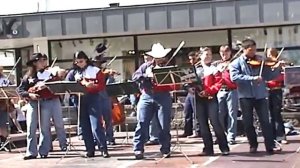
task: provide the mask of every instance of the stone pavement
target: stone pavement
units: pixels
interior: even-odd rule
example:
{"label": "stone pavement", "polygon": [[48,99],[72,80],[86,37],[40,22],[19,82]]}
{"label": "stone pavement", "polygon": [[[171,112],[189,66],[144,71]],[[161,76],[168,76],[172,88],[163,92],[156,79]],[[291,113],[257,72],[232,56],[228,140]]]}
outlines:
{"label": "stone pavement", "polygon": [[[165,159],[158,163],[157,162],[161,157],[159,151],[159,145],[150,146],[146,146],[145,153],[146,160],[134,160],[132,149],[132,139],[129,139],[128,142],[121,137],[125,137],[124,132],[116,133],[118,145],[108,147],[112,157],[108,159],[104,159],[97,153],[98,157],[85,159],[79,156],[84,153],[83,141],[78,140],[78,136],[71,139],[76,150],[73,149],[67,153],[59,151],[58,145],[56,141],[54,143],[54,152],[51,152],[47,159],[38,159],[25,161],[22,159],[25,148],[20,146],[18,149],[13,149],[11,153],[4,152],[0,152],[0,160],[1,168],[32,168],[36,167],[41,168],[72,168],[76,167],[81,168],[105,168],[142,167],[162,167],[183,168],[187,167],[228,168],[226,167],[235,168],[300,168],[300,153],[296,153],[296,151],[300,145],[300,136],[289,136],[288,139],[290,143],[283,146],[283,152],[280,154],[271,155],[266,155],[264,151],[264,145],[260,143],[259,148],[259,152],[256,154],[249,154],[248,152],[249,148],[245,137],[238,137],[238,144],[230,146],[231,150],[231,155],[227,156],[221,156],[217,145],[213,146],[215,147],[216,156],[210,157],[203,157],[197,156],[201,151],[203,146],[201,138],[194,139],[184,138],[180,138],[180,143],[170,158]],[[191,164],[180,151],[180,146],[184,154],[185,152],[194,164]],[[172,141],[174,145],[177,139],[174,135]],[[128,134],[132,137],[133,133]],[[259,138],[260,142],[264,139]],[[176,134],[172,131],[172,135]],[[62,158],[65,154],[66,158]]]}

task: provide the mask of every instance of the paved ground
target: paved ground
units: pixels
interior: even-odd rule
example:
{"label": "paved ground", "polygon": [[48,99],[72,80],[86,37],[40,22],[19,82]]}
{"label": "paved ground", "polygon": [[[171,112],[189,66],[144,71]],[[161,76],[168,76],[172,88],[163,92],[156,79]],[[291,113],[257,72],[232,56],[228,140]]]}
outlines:
{"label": "paved ground", "polygon": [[[290,143],[283,146],[283,153],[270,156],[265,154],[263,144],[259,144],[259,152],[254,155],[248,153],[248,145],[244,137],[238,137],[239,144],[231,146],[231,155],[227,156],[220,156],[219,153],[218,146],[215,145],[216,156],[212,157],[204,157],[196,156],[199,154],[203,147],[201,138],[197,139],[179,138],[181,145],[177,145],[171,157],[158,162],[160,158],[159,149],[158,145],[146,147],[145,160],[141,160],[135,161],[132,152],[131,138],[128,142],[121,138],[125,136],[124,133],[116,133],[118,145],[109,147],[109,150],[112,157],[108,159],[105,159],[99,156],[91,159],[80,158],[80,154],[84,153],[84,149],[83,142],[76,137],[71,138],[75,149],[70,150],[66,155],[65,152],[58,151],[57,142],[54,142],[55,151],[51,153],[47,159],[39,159],[24,161],[22,159],[25,148],[21,147],[15,149],[10,153],[4,152],[0,152],[0,165],[4,168],[32,168],[36,167],[43,168],[72,168],[76,167],[83,168],[87,167],[91,168],[134,167],[168,167],[177,168],[194,167],[221,168],[231,167],[230,168],[278,168],[300,168],[300,153],[296,153],[296,151],[300,145],[300,136],[288,136]],[[189,158],[193,163],[192,165],[184,156],[181,151],[187,154]],[[172,140],[174,145],[176,142],[175,135]],[[262,138],[258,139],[262,142]],[[66,157],[61,159],[65,155]],[[18,144],[19,146],[23,144]]]}

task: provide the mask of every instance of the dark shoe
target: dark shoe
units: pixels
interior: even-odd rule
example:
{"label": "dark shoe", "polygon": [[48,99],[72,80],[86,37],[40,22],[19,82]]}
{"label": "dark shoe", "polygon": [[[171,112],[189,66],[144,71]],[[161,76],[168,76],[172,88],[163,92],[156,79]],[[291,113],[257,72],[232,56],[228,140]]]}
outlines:
{"label": "dark shoe", "polygon": [[236,141],[232,140],[227,143],[230,145],[235,145],[236,143]]}
{"label": "dark shoe", "polygon": [[223,156],[227,156],[231,153],[228,151],[222,151],[221,154]]}
{"label": "dark shoe", "polygon": [[111,145],[116,145],[116,143],[113,139],[113,141],[110,141],[106,144]]}
{"label": "dark shoe", "polygon": [[170,158],[171,157],[171,153],[170,152],[168,153],[162,153],[162,157],[165,158]]}
{"label": "dark shoe", "polygon": [[45,155],[41,155],[41,158],[45,159],[46,158],[49,156]]}
{"label": "dark shoe", "polygon": [[67,147],[65,146],[61,148],[61,151],[67,151]]}
{"label": "dark shoe", "polygon": [[203,152],[198,155],[200,156],[214,156],[214,152],[207,152],[203,151]]}
{"label": "dark shoe", "polygon": [[103,158],[110,158],[110,156],[108,152],[107,151],[102,153]]}
{"label": "dark shoe", "polygon": [[283,144],[287,144],[290,143],[286,140],[281,140],[280,143]]}
{"label": "dark shoe", "polygon": [[159,142],[157,141],[149,141],[145,144],[148,145],[159,145]]}
{"label": "dark shoe", "polygon": [[142,160],[144,157],[143,153],[139,151],[137,151],[133,154],[135,155],[135,159],[138,160]]}
{"label": "dark shoe", "polygon": [[82,157],[86,158],[90,158],[95,157],[95,152],[88,152]]}
{"label": "dark shoe", "polygon": [[265,151],[270,155],[271,155],[279,153],[283,150],[282,149],[281,147],[273,147],[275,148]]}
{"label": "dark shoe", "polygon": [[36,159],[38,157],[36,156],[26,156],[22,159],[25,160]]}
{"label": "dark shoe", "polygon": [[249,152],[255,154],[253,153],[257,153],[257,147],[250,147],[250,148]]}

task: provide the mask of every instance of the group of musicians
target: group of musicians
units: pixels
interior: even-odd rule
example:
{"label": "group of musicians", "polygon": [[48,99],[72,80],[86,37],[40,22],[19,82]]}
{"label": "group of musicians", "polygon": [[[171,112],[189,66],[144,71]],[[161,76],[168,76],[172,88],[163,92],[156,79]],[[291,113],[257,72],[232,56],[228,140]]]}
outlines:
{"label": "group of musicians", "polygon": [[[202,48],[198,51],[189,53],[188,57],[195,71],[198,81],[197,83],[188,83],[188,93],[185,110],[186,114],[186,121],[184,137],[192,134],[192,113],[196,113],[196,118],[199,125],[198,132],[202,136],[204,144],[202,155],[210,156],[214,154],[212,134],[210,130],[209,122],[214,130],[220,150],[222,155],[229,155],[230,149],[228,144],[235,144],[237,124],[237,113],[239,106],[242,112],[245,130],[250,146],[250,153],[256,153],[258,145],[257,137],[253,123],[253,108],[258,115],[265,141],[266,152],[270,154],[281,151],[281,147],[276,147],[275,141],[286,141],[281,114],[282,88],[283,84],[282,69],[283,62],[274,59],[279,58],[276,49],[269,49],[267,55],[270,59],[256,54],[256,42],[250,39],[242,41],[242,54],[233,56],[230,47],[226,45],[220,47],[221,61],[212,62],[212,51],[209,47]],[[27,146],[24,160],[35,159],[39,156],[46,159],[52,146],[51,129],[51,119],[54,123],[61,151],[67,150],[67,143],[62,116],[61,102],[58,96],[54,94],[45,86],[45,82],[59,80],[77,81],[86,88],[86,93],[81,96],[80,107],[80,125],[86,150],[84,157],[95,157],[95,146],[98,146],[102,156],[106,158],[110,157],[107,146],[107,141],[114,142],[112,124],[112,103],[106,91],[106,85],[108,77],[114,75],[115,71],[106,69],[102,64],[106,61],[103,52],[107,48],[100,44],[96,48],[98,54],[92,61],[83,51],[79,51],[74,54],[73,68],[65,75],[58,70],[48,65],[48,57],[41,53],[35,53],[27,63],[28,70],[17,90],[20,96],[28,101],[29,108],[27,110]],[[144,146],[149,138],[149,123],[155,121],[158,141],[161,145],[160,152],[163,157],[170,157],[171,151],[171,136],[170,132],[171,124],[172,99],[170,91],[180,89],[179,85],[164,86],[155,83],[153,69],[166,66],[167,56],[172,49],[164,48],[161,43],[152,44],[152,48],[146,55],[153,58],[141,65],[132,76],[132,80],[138,83],[140,90],[140,95],[137,107],[137,124],[133,140],[133,147],[135,159],[144,159]],[[37,141],[36,132],[38,128],[40,132],[39,144]],[[266,64],[272,59],[272,67]],[[271,114],[271,121],[268,120]]]}

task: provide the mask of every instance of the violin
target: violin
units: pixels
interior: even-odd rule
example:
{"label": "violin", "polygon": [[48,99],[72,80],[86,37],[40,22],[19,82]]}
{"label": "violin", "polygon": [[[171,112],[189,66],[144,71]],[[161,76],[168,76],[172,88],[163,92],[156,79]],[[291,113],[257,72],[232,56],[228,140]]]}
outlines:
{"label": "violin", "polygon": [[265,66],[269,66],[272,67],[276,66],[276,64],[280,64],[292,66],[295,64],[291,62],[287,62],[280,60],[280,61],[275,58],[269,57],[265,60],[255,60],[255,59],[247,61],[248,64],[252,66],[261,66],[262,62]]}
{"label": "violin", "polygon": [[57,66],[53,66],[55,67],[48,67],[44,70],[48,72],[49,72],[49,78],[42,81],[37,82],[34,86],[29,88],[28,92],[31,93],[36,93],[48,87],[45,86],[45,82],[51,81],[55,81],[64,80],[65,76],[66,76],[67,72],[66,70],[61,68]]}

